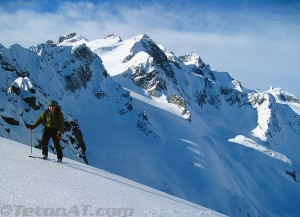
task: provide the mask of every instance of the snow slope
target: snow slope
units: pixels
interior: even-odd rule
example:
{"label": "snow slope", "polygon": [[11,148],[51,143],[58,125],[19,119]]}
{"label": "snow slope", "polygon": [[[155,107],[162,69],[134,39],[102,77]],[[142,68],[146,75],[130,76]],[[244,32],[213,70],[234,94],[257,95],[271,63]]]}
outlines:
{"label": "snow slope", "polygon": [[[209,217],[225,216],[218,213],[200,206],[175,197],[153,189],[97,168],[85,165],[65,158],[62,164],[54,162],[55,158],[54,154],[49,155],[50,160],[46,161],[38,158],[29,158],[30,148],[22,144],[18,143],[0,137],[1,152],[0,153],[1,164],[0,181],[0,215],[5,216],[119,216],[135,216],[152,217],[156,216],[173,217],[182,217],[211,216]],[[41,151],[33,148],[33,156],[39,156]]]}

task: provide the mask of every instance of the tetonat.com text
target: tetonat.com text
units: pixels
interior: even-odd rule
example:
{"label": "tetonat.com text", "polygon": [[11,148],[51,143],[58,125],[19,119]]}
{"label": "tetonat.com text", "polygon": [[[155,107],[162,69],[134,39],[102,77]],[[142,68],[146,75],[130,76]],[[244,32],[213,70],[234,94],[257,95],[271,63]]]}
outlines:
{"label": "tetonat.com text", "polygon": [[5,205],[0,208],[0,216],[22,216],[20,217],[27,216],[38,216],[44,217],[44,216],[48,217],[53,216],[53,217],[57,216],[76,217],[90,216],[113,217],[120,217],[133,216],[134,210],[133,208],[96,208],[91,205],[73,205],[69,207],[42,207],[40,206],[28,207],[21,205]]}

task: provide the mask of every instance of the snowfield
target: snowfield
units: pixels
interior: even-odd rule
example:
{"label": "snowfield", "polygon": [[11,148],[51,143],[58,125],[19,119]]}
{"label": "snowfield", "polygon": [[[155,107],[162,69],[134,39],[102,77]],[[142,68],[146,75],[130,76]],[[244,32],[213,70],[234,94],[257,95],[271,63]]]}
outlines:
{"label": "snowfield", "polygon": [[152,217],[156,216],[173,217],[197,217],[201,216],[218,217],[225,216],[218,213],[200,206],[172,196],[145,186],[113,174],[66,158],[63,159],[63,163],[55,163],[56,156],[52,154],[49,155],[49,160],[42,160],[37,156],[41,156],[41,151],[37,149],[33,149],[33,158],[28,157],[31,147],[2,138],[0,138],[1,150],[0,155],[1,161],[0,184],[0,216],[116,216],[120,217],[123,216]]}

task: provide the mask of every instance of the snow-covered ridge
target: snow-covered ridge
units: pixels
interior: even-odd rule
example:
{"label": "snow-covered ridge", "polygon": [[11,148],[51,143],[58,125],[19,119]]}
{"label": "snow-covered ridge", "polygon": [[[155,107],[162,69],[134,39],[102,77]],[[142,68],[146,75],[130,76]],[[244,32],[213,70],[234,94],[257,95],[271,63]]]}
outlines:
{"label": "snow-covered ridge", "polygon": [[239,135],[234,138],[228,140],[228,141],[242,145],[259,151],[273,158],[283,161],[284,163],[291,164],[291,160],[289,159],[284,155],[280,153],[274,151],[264,146],[258,144],[253,140],[242,135]]}
{"label": "snow-covered ridge", "polygon": [[40,156],[40,150],[33,149],[33,158],[27,157],[30,152],[30,147],[6,139],[0,138],[1,150],[0,156],[2,168],[1,170],[0,215],[11,216],[21,216],[25,215],[36,216],[68,216],[72,215],[79,216],[149,216],[182,217],[180,216],[192,217],[201,216],[212,217],[225,216],[214,211],[153,189],[105,171],[70,160],[65,158],[62,164],[54,162],[56,156],[50,153],[49,160],[43,160],[34,156]]}
{"label": "snow-covered ridge", "polygon": [[275,97],[277,103],[289,105],[288,106],[293,109],[293,111],[300,115],[300,99],[299,99],[294,95],[285,90],[284,90],[281,88],[276,88],[270,87],[270,88],[267,92],[271,94]]}

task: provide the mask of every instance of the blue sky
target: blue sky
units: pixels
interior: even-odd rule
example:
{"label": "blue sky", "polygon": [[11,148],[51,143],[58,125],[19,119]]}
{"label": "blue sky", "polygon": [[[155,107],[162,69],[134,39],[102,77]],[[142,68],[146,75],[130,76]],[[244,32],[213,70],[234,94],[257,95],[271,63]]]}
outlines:
{"label": "blue sky", "polygon": [[144,33],[150,36],[156,43],[160,44],[177,55],[182,55],[192,52],[199,54],[203,60],[213,68],[219,71],[227,71],[234,78],[241,81],[244,86],[250,89],[256,89],[267,90],[270,86],[283,88],[300,98],[300,60],[300,1],[290,0],[184,0],[154,0],[150,1],[134,0],[96,0],[86,1],[38,0],[17,1],[0,0],[0,43],[7,47],[15,43],[19,44],[25,47],[45,42],[50,39],[56,42],[59,36],[71,32],[76,32],[91,40],[103,38],[111,32],[125,39]]}

